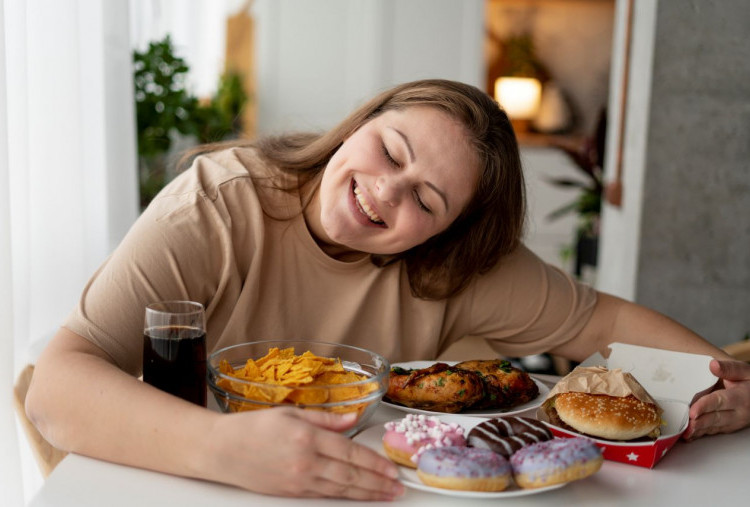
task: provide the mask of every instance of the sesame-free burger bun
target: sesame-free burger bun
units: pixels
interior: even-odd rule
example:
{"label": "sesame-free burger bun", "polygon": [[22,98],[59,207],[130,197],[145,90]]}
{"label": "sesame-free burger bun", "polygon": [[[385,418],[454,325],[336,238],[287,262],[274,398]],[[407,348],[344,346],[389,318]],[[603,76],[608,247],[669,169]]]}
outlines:
{"label": "sesame-free burger bun", "polygon": [[653,438],[659,437],[661,420],[657,405],[641,401],[632,395],[622,397],[576,392],[566,392],[556,395],[554,403],[554,407],[560,420],[575,430],[590,436],[611,440],[630,440],[647,436]]}

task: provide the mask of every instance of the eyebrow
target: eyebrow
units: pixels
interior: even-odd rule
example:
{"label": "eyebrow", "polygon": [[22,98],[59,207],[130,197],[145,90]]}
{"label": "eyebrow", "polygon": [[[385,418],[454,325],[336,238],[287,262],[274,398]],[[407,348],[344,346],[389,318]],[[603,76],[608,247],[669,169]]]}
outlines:
{"label": "eyebrow", "polygon": [[416,158],[410,143],[409,140],[406,135],[396,128],[394,127],[388,127],[390,128],[401,136],[408,150],[410,156],[410,160],[413,164],[415,162]]}
{"label": "eyebrow", "polygon": [[[394,127],[388,127],[392,130],[399,134],[403,140],[407,148],[411,162],[414,163],[416,159],[414,152],[407,136],[401,131]],[[432,183],[430,182],[425,182],[425,185],[429,187],[440,196],[442,200],[447,211],[449,211],[449,206],[447,198],[444,192]]]}

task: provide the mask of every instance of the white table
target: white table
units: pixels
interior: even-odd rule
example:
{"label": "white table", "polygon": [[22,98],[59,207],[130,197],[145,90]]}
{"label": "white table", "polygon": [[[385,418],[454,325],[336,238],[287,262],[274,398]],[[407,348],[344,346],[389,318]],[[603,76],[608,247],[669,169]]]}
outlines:
{"label": "white table", "polygon": [[[733,434],[705,437],[693,442],[678,442],[653,469],[606,461],[594,476],[568,484],[562,488],[538,494],[499,500],[455,498],[406,488],[406,493],[395,504],[442,506],[485,506],[504,502],[510,505],[604,505],[609,506],[626,505],[649,506],[744,505],[750,497],[750,428]],[[138,469],[71,454],[58,465],[31,503],[31,507],[99,507],[177,505],[181,507],[201,506],[244,507],[251,505],[286,506],[373,505],[350,501],[294,499],[259,495],[229,486]],[[385,421],[402,417],[403,413],[382,405],[373,417],[371,424],[381,424]]]}

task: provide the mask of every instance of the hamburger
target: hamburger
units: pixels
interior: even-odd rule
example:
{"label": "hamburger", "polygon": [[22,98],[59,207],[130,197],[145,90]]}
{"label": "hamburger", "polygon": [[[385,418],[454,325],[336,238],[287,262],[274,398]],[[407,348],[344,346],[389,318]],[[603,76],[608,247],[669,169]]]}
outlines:
{"label": "hamburger", "polygon": [[579,367],[562,379],[548,397],[543,406],[545,412],[551,423],[568,430],[592,437],[617,441],[654,440],[660,436],[662,410],[635,378],[619,369],[611,370],[604,368],[583,368]]}

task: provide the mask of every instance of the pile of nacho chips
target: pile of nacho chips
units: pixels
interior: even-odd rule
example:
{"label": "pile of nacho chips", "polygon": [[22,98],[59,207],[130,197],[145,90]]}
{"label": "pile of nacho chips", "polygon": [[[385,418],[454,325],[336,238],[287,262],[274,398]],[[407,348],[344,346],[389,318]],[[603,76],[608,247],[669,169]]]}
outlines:
{"label": "pile of nacho chips", "polygon": [[[251,400],[277,404],[285,403],[297,405],[313,405],[357,399],[376,389],[375,383],[358,386],[334,387],[341,384],[348,384],[369,378],[344,369],[339,358],[319,357],[308,351],[300,355],[295,355],[294,348],[279,349],[274,347],[270,349],[267,355],[257,360],[249,359],[242,368],[234,369],[226,360],[220,361],[219,368],[221,373],[241,380],[254,382],[255,384],[235,382],[225,378],[219,378],[216,383],[221,388]],[[233,403],[233,411],[264,407],[250,404]],[[344,411],[358,410],[356,407],[342,407]]]}

